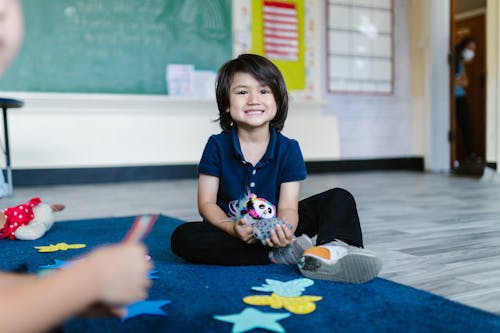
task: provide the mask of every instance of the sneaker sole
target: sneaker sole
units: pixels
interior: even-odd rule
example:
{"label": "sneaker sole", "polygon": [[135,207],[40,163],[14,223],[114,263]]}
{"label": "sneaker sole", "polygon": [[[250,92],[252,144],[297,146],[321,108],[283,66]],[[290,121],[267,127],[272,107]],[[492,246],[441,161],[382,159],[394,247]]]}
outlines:
{"label": "sneaker sole", "polygon": [[355,283],[365,283],[375,278],[381,270],[382,264],[380,259],[375,256],[368,255],[365,253],[353,253],[349,253],[340,259],[334,264],[328,264],[321,259],[313,256],[303,256],[303,264],[299,265],[299,270],[304,276],[315,279],[328,280],[340,282]]}
{"label": "sneaker sole", "polygon": [[310,238],[306,236],[307,237],[299,236],[293,246],[294,247],[290,249],[288,254],[279,253],[279,252],[273,255],[274,258],[270,261],[276,264],[285,264],[289,265],[300,264],[302,256],[305,250],[310,249],[308,248],[314,247]]}

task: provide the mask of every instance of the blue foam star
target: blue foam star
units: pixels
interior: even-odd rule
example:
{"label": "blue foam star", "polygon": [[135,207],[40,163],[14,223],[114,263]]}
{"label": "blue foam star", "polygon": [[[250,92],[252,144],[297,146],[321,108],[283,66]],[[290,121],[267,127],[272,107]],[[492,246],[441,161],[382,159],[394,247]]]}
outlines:
{"label": "blue foam star", "polygon": [[156,274],[158,274],[158,270],[152,270],[148,272],[148,278],[152,280],[160,279],[158,278],[160,277]]}
{"label": "blue foam star", "polygon": [[134,303],[130,305],[126,308],[127,312],[121,319],[123,321],[137,316],[144,315],[152,315],[165,316],[168,314],[160,308],[172,301],[168,300],[159,300],[157,301],[141,301]]}
{"label": "blue foam star", "polygon": [[65,267],[72,262],[56,259],[53,261],[56,263],[47,265],[39,266],[39,269],[61,269]]}
{"label": "blue foam star", "polygon": [[234,333],[246,332],[255,328],[259,328],[280,333],[285,332],[285,330],[277,321],[288,317],[292,314],[279,312],[271,313],[262,312],[253,308],[245,308],[241,313],[226,315],[214,315],[213,317],[218,320],[227,322],[234,323],[232,331]]}

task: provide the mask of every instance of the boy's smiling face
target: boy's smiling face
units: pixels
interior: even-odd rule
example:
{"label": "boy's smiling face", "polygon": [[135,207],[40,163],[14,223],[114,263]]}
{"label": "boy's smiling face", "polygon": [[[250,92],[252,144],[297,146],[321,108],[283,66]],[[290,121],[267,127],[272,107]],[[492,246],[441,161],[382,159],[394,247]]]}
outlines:
{"label": "boy's smiling face", "polygon": [[256,128],[264,126],[268,127],[272,119],[276,116],[277,110],[276,102],[273,94],[270,88],[266,85],[258,81],[251,75],[247,73],[238,72],[234,76],[230,88],[230,100],[228,112],[229,112],[233,121],[241,128]]}
{"label": "boy's smiling face", "polygon": [[22,43],[23,35],[24,31],[23,26],[23,18],[20,5],[19,0],[0,0],[0,74],[2,74],[9,65],[16,55]]}

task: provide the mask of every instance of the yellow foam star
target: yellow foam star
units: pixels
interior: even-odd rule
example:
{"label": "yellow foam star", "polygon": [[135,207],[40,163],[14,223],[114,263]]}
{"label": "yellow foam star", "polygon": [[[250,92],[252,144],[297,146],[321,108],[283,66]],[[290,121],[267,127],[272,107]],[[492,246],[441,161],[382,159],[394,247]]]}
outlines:
{"label": "yellow foam star", "polygon": [[248,296],[243,298],[243,302],[250,305],[260,305],[262,306],[269,305],[271,308],[276,309],[284,308],[290,312],[296,314],[307,314],[311,313],[316,310],[316,305],[314,302],[321,300],[323,298],[320,296],[311,296],[307,295],[294,297],[286,297],[282,296],[272,293],[269,297],[269,295]]}
{"label": "yellow foam star", "polygon": [[35,246],[35,247],[38,251],[39,252],[52,252],[61,251],[59,250],[65,251],[71,249],[76,249],[85,248],[87,244],[69,244],[62,242],[63,243],[51,244],[47,246]]}

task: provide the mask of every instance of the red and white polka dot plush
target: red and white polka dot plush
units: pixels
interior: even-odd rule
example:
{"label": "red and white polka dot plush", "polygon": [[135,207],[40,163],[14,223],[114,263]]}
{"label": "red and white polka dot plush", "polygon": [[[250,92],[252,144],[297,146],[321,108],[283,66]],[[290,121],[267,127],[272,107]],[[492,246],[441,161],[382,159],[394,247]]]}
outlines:
{"label": "red and white polka dot plush", "polygon": [[14,233],[19,227],[23,225],[27,225],[34,218],[33,207],[34,207],[41,203],[41,199],[37,197],[30,200],[26,203],[13,207],[6,208],[3,212],[5,216],[6,220],[4,225],[0,232],[0,238],[6,238],[15,239]]}
{"label": "red and white polka dot plush", "polygon": [[52,226],[54,221],[53,214],[53,209],[48,204],[42,203],[40,198],[36,197],[31,199],[26,203],[14,207],[10,207],[3,210],[3,218],[5,222],[3,226],[0,230],[0,239],[3,238],[29,240],[37,239],[43,236]]}

